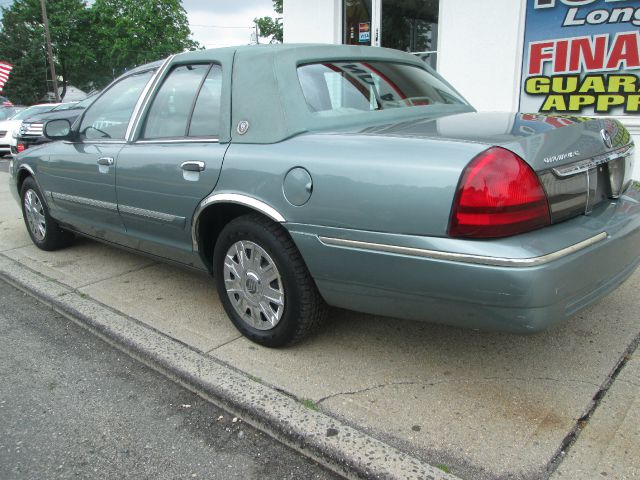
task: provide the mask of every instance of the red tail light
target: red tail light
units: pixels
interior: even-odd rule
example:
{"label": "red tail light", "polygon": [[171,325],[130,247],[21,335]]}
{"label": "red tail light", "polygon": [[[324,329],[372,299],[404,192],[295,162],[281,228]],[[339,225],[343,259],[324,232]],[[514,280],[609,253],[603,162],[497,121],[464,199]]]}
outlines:
{"label": "red tail light", "polygon": [[24,151],[25,149],[24,144],[20,144],[22,143],[18,144],[17,145],[17,149],[18,153],[20,153]]}
{"label": "red tail light", "polygon": [[449,227],[449,235],[453,237],[486,238],[504,237],[530,231],[550,224],[549,208],[545,193],[534,171],[520,157],[505,149],[498,147],[493,147],[476,156],[466,168],[462,176],[454,201],[452,215]]}

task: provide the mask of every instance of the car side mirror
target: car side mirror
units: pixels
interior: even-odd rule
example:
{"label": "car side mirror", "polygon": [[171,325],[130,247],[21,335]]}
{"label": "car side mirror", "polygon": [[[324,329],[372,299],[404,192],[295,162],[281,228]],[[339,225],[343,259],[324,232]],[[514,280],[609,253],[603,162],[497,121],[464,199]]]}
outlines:
{"label": "car side mirror", "polygon": [[45,136],[51,140],[71,140],[73,136],[73,133],[71,129],[71,123],[66,119],[56,119],[45,122],[43,131]]}

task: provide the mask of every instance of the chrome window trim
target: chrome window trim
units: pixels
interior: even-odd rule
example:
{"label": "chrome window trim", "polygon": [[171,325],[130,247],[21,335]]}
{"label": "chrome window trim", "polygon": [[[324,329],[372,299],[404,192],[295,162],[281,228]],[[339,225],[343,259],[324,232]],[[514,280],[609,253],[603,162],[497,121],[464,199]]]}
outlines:
{"label": "chrome window trim", "polygon": [[175,56],[176,55],[170,55],[156,71],[143,90],[135,106],[126,131],[124,139],[129,142],[133,140],[133,136],[139,125],[141,114],[146,106],[150,97],[151,97],[150,92],[157,84],[160,78],[164,73]]}
{"label": "chrome window trim", "polygon": [[185,137],[185,138],[174,139],[144,140],[137,140],[131,143],[138,144],[162,144],[185,143],[220,143],[218,138],[214,139],[213,138],[207,139],[189,138]]}
{"label": "chrome window trim", "polygon": [[255,198],[240,194],[230,193],[218,193],[210,195],[201,201],[194,215],[194,219],[192,223],[192,235],[193,251],[198,252],[198,243],[197,238],[199,218],[200,214],[209,206],[218,203],[229,203],[243,205],[251,208],[262,213],[273,220],[279,223],[286,222],[285,218],[274,208],[262,201]]}
{"label": "chrome window trim", "polygon": [[[103,140],[83,140],[79,143],[86,144],[124,144],[128,143],[124,140],[110,140],[107,139]],[[79,142],[65,141],[64,142],[64,143],[69,144],[74,144]]]}
{"label": "chrome window trim", "polygon": [[504,267],[530,267],[542,265],[559,259],[591,246],[608,238],[607,232],[601,232],[593,237],[557,251],[541,256],[525,258],[516,258],[496,257],[447,252],[394,245],[365,242],[338,238],[319,236],[320,242],[328,246],[352,248],[365,250],[439,260],[482,265]]}

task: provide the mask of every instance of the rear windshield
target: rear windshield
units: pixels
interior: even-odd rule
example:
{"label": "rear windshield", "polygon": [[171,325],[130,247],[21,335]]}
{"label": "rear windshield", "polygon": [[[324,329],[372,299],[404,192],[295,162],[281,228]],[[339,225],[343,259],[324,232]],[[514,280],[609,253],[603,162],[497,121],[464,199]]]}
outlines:
{"label": "rear windshield", "polygon": [[325,62],[302,65],[297,68],[298,75],[304,96],[311,111],[323,115],[346,115],[360,112],[423,106],[449,104],[456,105],[467,105],[467,102],[448,86],[427,70],[414,65],[383,61],[350,61],[348,62]]}

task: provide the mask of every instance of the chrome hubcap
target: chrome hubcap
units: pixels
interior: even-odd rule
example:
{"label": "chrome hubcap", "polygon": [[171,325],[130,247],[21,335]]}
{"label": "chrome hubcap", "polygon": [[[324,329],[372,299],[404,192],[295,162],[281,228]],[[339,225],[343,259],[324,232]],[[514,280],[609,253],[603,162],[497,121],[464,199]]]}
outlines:
{"label": "chrome hubcap", "polygon": [[43,206],[35,190],[29,189],[24,196],[24,208],[25,214],[29,228],[34,237],[39,241],[44,240],[46,232],[46,220],[44,214]]}
{"label": "chrome hubcap", "polygon": [[274,328],[280,321],[284,310],[285,294],[280,274],[274,262],[267,252],[257,244],[250,241],[238,241],[231,246],[225,256],[223,272],[226,292],[237,314],[248,324],[254,328],[261,330],[268,330]]}

